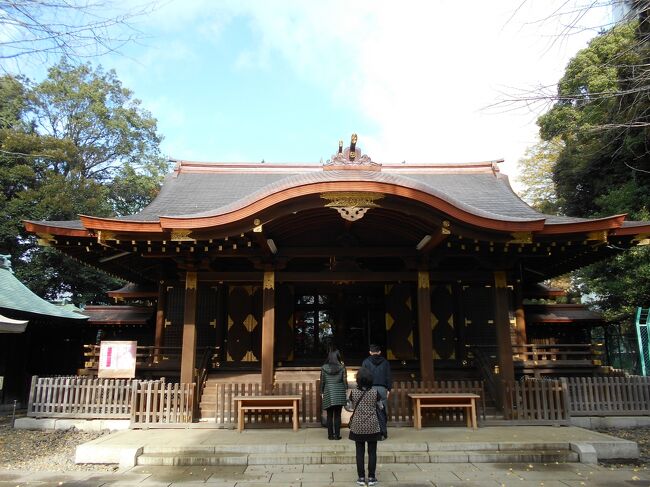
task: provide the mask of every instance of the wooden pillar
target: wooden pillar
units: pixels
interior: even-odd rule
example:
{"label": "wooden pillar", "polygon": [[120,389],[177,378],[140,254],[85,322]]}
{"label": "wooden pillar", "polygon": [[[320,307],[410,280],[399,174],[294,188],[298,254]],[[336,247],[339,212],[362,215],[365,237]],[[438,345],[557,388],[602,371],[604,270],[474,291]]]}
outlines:
{"label": "wooden pillar", "polygon": [[197,304],[197,273],[194,271],[186,271],[183,329],[181,367],[181,383],[193,383],[194,377],[196,358],[196,326]]}
{"label": "wooden pillar", "polygon": [[156,316],[154,346],[155,347],[154,360],[157,364],[158,358],[161,352],[160,349],[164,344],[164,330],[165,318],[166,296],[166,287],[164,281],[160,281],[159,285],[158,294]]}
{"label": "wooden pillar", "polygon": [[417,292],[418,312],[419,345],[420,365],[420,373],[422,381],[434,381],[433,352],[433,345],[431,319],[431,300],[429,274],[428,271],[418,271],[418,288]]}
{"label": "wooden pillar", "polygon": [[503,381],[514,381],[514,370],[512,352],[512,343],[510,329],[510,318],[508,302],[508,291],[505,271],[494,271],[494,294],[495,304],[494,308],[497,344],[498,352],[498,362],[499,372],[496,377],[500,390],[500,398],[501,406],[503,406],[505,397],[504,394]]}
{"label": "wooden pillar", "polygon": [[261,362],[262,376],[262,388],[265,394],[269,394],[272,392],[274,380],[274,339],[275,317],[275,275],[274,271],[266,271],[263,279],[262,316],[262,358]]}
{"label": "wooden pillar", "polygon": [[521,282],[514,283],[515,314],[516,328],[516,344],[523,347],[527,342],[527,337],[525,316],[523,304],[523,291]]}

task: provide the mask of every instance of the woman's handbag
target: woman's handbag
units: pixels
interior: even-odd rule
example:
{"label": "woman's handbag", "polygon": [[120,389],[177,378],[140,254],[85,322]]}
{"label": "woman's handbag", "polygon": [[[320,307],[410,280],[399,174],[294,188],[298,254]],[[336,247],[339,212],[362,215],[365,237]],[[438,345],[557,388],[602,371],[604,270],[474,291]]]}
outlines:
{"label": "woman's handbag", "polygon": [[358,401],[356,405],[353,405],[353,402],[351,398],[351,392],[348,398],[344,407],[346,411],[351,412],[352,414],[349,421],[351,421],[353,417],[357,407],[365,395],[368,391],[367,389],[361,396]]}
{"label": "woman's handbag", "polygon": [[348,412],[353,412],[354,410],[354,406],[352,401],[350,397],[348,397],[344,406],[344,409]]}

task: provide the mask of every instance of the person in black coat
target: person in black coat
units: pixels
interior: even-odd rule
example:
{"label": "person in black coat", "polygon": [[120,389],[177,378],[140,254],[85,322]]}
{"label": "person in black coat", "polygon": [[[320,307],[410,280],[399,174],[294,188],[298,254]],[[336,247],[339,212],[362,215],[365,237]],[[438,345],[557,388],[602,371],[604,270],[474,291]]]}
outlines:
{"label": "person in black coat", "polygon": [[382,436],[381,440],[387,439],[387,400],[390,394],[392,387],[392,379],[390,363],[385,358],[381,356],[381,350],[379,346],[375,344],[370,344],[369,351],[370,356],[363,361],[362,367],[369,369],[373,376],[373,389],[377,390],[382,402],[383,406],[379,419],[381,432]]}

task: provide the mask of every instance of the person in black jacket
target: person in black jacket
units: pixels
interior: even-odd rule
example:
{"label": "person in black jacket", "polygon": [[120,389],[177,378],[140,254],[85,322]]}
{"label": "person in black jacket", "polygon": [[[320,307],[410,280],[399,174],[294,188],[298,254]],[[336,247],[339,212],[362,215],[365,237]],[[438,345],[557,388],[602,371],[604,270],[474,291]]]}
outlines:
{"label": "person in black jacket", "polygon": [[390,364],[385,358],[381,356],[381,350],[379,346],[375,344],[370,344],[369,351],[370,356],[363,361],[362,367],[366,368],[372,372],[373,376],[373,389],[377,390],[384,407],[379,415],[382,440],[387,439],[387,402],[392,386],[392,380]]}

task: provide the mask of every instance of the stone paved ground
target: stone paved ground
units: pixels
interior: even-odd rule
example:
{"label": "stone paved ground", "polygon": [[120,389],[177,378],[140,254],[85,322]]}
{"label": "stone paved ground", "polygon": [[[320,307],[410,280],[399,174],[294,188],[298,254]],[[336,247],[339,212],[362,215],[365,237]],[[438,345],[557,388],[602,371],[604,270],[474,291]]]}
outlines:
{"label": "stone paved ground", "polygon": [[[264,485],[275,487],[355,486],[356,474],[354,465],[260,465],[256,466],[187,467],[137,467],[114,473],[88,472],[71,472],[59,473],[0,471],[0,487],[45,486],[84,486],[88,487],[111,486],[177,486],[260,487]],[[611,469],[599,465],[565,464],[404,464],[378,465],[379,487],[570,487],[586,486],[603,487],[620,487],[650,486],[650,473],[631,467]]]}
{"label": "stone paved ground", "polygon": [[[0,418],[0,487],[77,485],[82,486],[156,486],[207,485],[223,487],[259,487],[263,485],[290,487],[355,486],[356,473],[353,465],[300,465],[197,467],[139,467],[118,471],[116,465],[75,465],[72,460],[75,446],[95,437],[98,433],[25,431],[11,429],[6,418]],[[403,464],[380,465],[378,469],[379,485],[386,487],[415,487],[532,486],[546,487],[589,486],[650,486],[650,428],[638,428],[630,430],[603,430],[602,432],[638,442],[641,450],[640,462],[609,462],[600,465],[560,464]]]}

